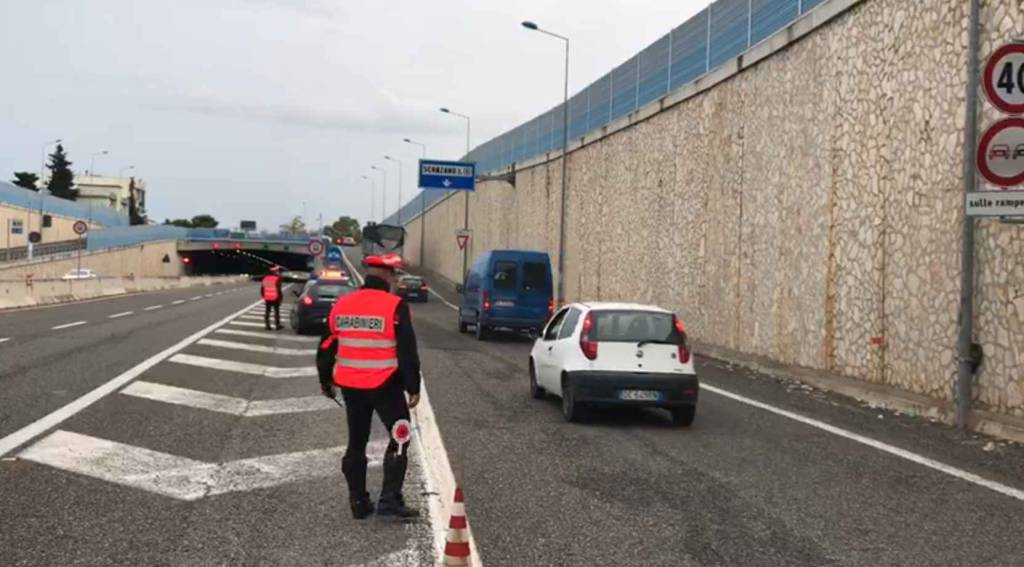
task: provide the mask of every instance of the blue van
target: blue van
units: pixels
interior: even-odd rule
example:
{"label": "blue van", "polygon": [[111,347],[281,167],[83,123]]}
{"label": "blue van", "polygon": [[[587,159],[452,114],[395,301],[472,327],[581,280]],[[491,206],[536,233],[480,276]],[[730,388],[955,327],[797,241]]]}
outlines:
{"label": "blue van", "polygon": [[539,332],[550,316],[553,306],[552,273],[549,256],[544,252],[520,250],[492,250],[482,254],[474,261],[457,290],[460,295],[459,318],[459,330],[464,333],[473,325],[477,339],[485,340],[493,329],[500,328],[522,331]]}

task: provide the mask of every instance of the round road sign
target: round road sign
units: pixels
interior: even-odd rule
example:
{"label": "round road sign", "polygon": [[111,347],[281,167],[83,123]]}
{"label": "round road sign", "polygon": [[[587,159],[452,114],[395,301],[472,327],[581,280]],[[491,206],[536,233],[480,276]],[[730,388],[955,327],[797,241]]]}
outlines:
{"label": "round road sign", "polygon": [[983,85],[986,95],[991,103],[999,109],[1007,113],[1014,114],[1024,113],[1024,42],[1005,45],[996,50],[987,60],[983,77]]}
{"label": "round road sign", "polygon": [[320,256],[324,251],[324,245],[322,241],[316,240],[311,240],[308,244],[307,248],[310,254],[314,256]]}
{"label": "round road sign", "polygon": [[88,232],[88,225],[85,221],[81,220],[74,221],[73,228],[75,234],[79,235],[83,235]]}
{"label": "round road sign", "polygon": [[29,242],[33,244],[37,244],[41,242],[42,238],[40,232],[36,231],[29,232],[28,238]]}
{"label": "round road sign", "polygon": [[1024,183],[1024,118],[1008,118],[995,123],[984,133],[979,144],[976,157],[979,171],[988,182],[997,186],[1006,187],[1017,185]]}

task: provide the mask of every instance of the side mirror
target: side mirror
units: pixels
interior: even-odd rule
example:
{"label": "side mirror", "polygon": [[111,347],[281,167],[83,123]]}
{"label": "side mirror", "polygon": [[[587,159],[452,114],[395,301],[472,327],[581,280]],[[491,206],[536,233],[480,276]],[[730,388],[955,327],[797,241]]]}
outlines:
{"label": "side mirror", "polygon": [[461,284],[456,284],[455,289],[456,292],[460,294],[462,294],[464,291],[464,286]]}

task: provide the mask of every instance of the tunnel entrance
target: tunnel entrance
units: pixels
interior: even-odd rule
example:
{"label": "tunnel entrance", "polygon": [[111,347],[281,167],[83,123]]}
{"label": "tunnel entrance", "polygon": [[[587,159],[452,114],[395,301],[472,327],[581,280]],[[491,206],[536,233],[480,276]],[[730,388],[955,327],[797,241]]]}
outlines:
{"label": "tunnel entrance", "polygon": [[271,266],[280,265],[285,270],[308,271],[312,265],[312,258],[306,254],[258,250],[248,250],[232,249],[224,250],[215,249],[211,250],[187,251],[178,252],[184,266],[185,275],[237,275],[244,274],[255,275],[268,273]]}

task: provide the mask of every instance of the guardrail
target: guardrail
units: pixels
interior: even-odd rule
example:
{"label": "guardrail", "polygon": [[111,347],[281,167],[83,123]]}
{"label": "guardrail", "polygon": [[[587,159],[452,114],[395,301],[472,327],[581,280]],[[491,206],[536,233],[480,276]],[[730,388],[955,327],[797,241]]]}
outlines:
{"label": "guardrail", "polygon": [[[38,244],[33,246],[33,257],[45,256],[71,252],[86,248],[86,238]],[[28,258],[28,246],[16,247],[0,249],[0,262],[5,262],[26,259]]]}

